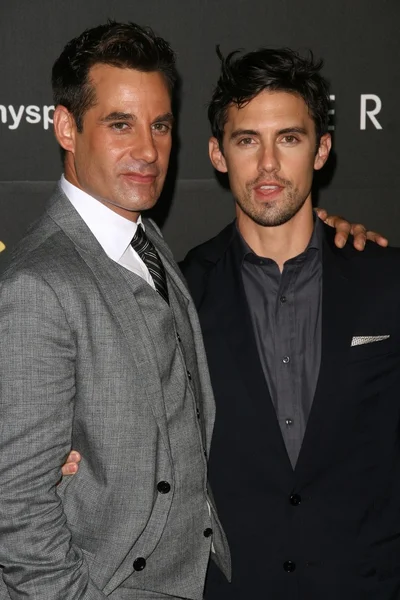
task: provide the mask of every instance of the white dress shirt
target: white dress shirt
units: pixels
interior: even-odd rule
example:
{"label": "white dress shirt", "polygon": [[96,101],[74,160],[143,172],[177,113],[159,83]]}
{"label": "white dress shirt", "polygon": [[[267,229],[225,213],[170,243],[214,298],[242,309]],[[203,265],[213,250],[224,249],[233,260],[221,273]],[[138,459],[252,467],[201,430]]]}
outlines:
{"label": "white dress shirt", "polygon": [[137,223],[126,219],[65,179],[63,174],[60,180],[62,190],[79,214],[109,257],[116,262],[139,276],[155,289],[155,285],[147,267],[138,254],[130,245],[139,224],[144,228],[140,214]]}

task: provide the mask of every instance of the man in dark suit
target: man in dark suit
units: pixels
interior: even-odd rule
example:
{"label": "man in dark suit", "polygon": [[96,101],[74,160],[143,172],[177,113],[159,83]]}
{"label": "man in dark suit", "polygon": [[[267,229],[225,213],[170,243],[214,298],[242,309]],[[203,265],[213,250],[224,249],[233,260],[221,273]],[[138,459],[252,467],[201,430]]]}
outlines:
{"label": "man in dark suit", "polygon": [[181,266],[199,313],[217,409],[209,465],[211,485],[231,549],[233,578],[231,584],[210,564],[205,596],[207,600],[284,599],[313,600],[394,600],[400,598],[400,318],[400,252],[396,249],[385,249],[368,243],[364,252],[357,252],[349,242],[342,251],[334,247],[332,231],[313,216],[311,194],[313,172],[325,166],[332,145],[328,129],[328,89],[318,64],[291,51],[264,49],[241,56],[232,53],[222,61],[222,71],[209,108],[213,136],[210,141],[210,158],[217,171],[227,173],[236,205],[236,220],[213,239],[191,250]]}

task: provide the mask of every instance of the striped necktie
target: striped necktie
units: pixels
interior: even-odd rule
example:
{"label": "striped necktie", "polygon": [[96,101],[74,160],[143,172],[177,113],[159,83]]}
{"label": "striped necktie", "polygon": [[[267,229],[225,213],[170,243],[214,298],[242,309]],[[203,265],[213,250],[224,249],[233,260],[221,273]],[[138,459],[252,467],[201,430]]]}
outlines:
{"label": "striped necktie", "polygon": [[147,267],[153,280],[156,290],[165,301],[169,304],[169,300],[166,276],[164,267],[156,249],[145,233],[143,228],[139,223],[134,237],[131,242],[132,247],[136,251]]}

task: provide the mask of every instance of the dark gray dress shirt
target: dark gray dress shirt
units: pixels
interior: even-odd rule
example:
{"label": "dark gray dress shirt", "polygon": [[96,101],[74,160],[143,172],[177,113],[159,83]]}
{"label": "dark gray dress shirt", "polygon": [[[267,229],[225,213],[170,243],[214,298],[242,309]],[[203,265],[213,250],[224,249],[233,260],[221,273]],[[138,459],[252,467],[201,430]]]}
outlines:
{"label": "dark gray dress shirt", "polygon": [[238,252],[241,260],[241,271],[260,360],[269,389],[288,454],[293,468],[295,467],[301,446],[316,387],[319,372],[321,356],[322,265],[323,224],[316,217],[313,233],[308,246],[303,253],[285,262],[282,274],[276,262],[270,259],[257,256],[239,234]]}

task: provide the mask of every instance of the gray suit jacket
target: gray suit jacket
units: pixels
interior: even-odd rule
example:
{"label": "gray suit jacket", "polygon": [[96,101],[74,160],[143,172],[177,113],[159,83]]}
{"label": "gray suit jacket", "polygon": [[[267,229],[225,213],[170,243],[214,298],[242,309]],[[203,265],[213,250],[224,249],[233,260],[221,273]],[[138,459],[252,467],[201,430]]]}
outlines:
{"label": "gray suit jacket", "polygon": [[[128,286],[125,270],[109,259],[71,204],[58,188],[44,215],[31,229],[12,255],[0,279],[0,556],[5,585],[0,585],[0,598],[54,600],[103,600],[129,575],[135,556],[149,556],[161,539],[174,498],[173,494],[157,494],[157,483],[167,475],[172,483],[177,476],[172,460],[162,387],[155,358],[155,352],[135,297],[135,286],[143,286],[141,279],[133,276]],[[201,395],[204,445],[208,454],[214,419],[214,403],[197,315],[192,300],[169,250],[155,226],[147,220],[146,231],[162,256],[168,276],[181,293],[180,300],[187,316],[186,354],[192,361]],[[84,456],[78,475],[63,480],[59,488],[60,468],[72,446]],[[212,506],[214,538],[220,565],[228,575],[230,567],[225,539]],[[198,573],[193,572],[193,581],[182,581],[182,597],[195,597]],[[174,590],[179,589],[179,568],[171,574]]]}

